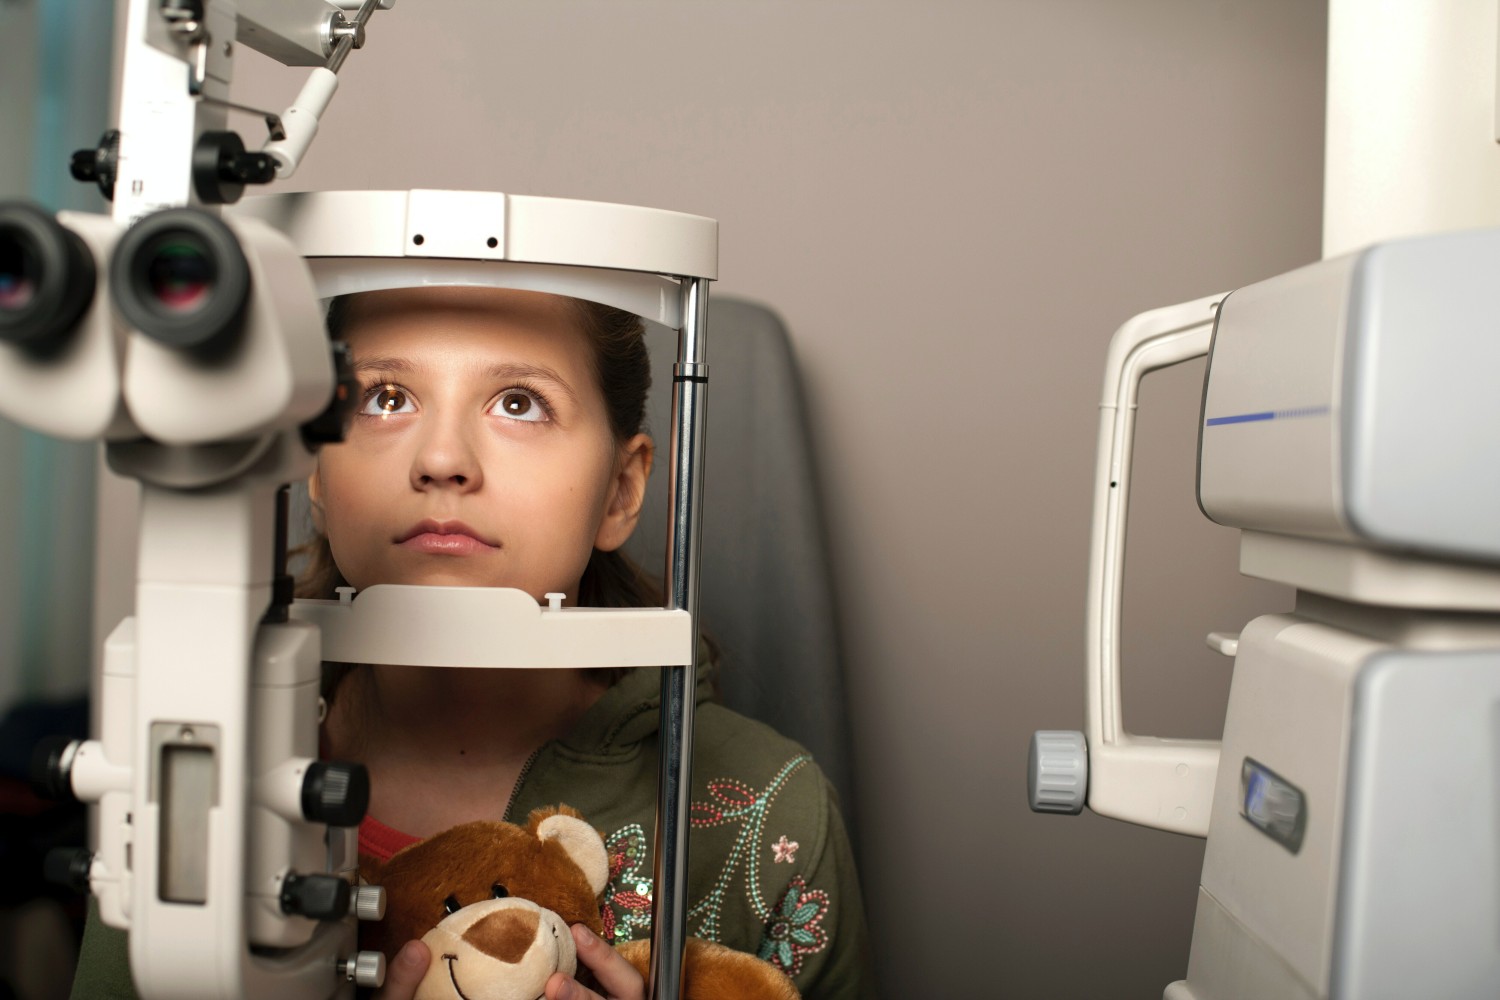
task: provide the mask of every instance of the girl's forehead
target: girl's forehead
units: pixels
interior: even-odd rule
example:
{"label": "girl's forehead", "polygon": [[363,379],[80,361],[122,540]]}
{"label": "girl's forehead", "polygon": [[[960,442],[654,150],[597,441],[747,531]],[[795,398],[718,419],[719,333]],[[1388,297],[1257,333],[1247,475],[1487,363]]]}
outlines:
{"label": "girl's forehead", "polygon": [[580,313],[572,300],[542,293],[490,288],[443,288],[391,289],[359,294],[348,304],[341,332],[357,356],[373,351],[399,350],[403,355],[417,357],[459,352],[482,353],[539,353],[589,366],[592,360],[589,341],[583,329]]}
{"label": "girl's forehead", "polygon": [[364,292],[349,297],[344,320],[350,328],[398,323],[405,327],[446,326],[454,323],[529,328],[579,328],[580,318],[575,302],[564,297],[531,291],[483,287],[426,286]]}

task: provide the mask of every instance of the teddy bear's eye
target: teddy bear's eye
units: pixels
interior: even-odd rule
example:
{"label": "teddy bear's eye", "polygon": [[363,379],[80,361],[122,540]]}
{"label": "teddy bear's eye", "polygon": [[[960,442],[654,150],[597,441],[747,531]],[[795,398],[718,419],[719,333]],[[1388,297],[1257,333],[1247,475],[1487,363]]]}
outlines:
{"label": "teddy bear's eye", "polygon": [[493,898],[499,899],[508,897],[509,893],[507,888],[502,884],[497,882],[492,885],[492,894]]}
{"label": "teddy bear's eye", "polygon": [[455,895],[449,895],[444,901],[445,914],[452,914],[461,909],[461,905]]}

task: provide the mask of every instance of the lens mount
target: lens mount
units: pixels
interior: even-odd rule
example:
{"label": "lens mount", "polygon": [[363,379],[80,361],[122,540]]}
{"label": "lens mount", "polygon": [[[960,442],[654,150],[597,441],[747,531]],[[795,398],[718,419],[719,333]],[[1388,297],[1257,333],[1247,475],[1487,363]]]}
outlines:
{"label": "lens mount", "polygon": [[236,342],[243,327],[251,285],[249,266],[236,236],[221,219],[195,209],[171,208],[146,217],[130,228],[117,244],[111,263],[110,290],[122,318],[133,328],[170,347],[210,355],[226,350]]}
{"label": "lens mount", "polygon": [[53,216],[27,201],[0,202],[0,340],[38,351],[55,350],[67,341],[94,297],[97,273],[92,254],[82,238],[59,223]]}

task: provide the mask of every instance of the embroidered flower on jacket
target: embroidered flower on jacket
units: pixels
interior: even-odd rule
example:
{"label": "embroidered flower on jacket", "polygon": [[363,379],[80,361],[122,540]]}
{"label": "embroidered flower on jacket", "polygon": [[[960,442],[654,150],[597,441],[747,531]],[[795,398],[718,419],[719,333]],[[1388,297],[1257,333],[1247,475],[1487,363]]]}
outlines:
{"label": "embroidered flower on jacket", "polygon": [[771,845],[774,856],[774,863],[792,863],[795,859],[795,853],[801,845],[797,842],[788,840],[787,836],[783,834],[777,842]]}
{"label": "embroidered flower on jacket", "polygon": [[805,956],[821,951],[827,945],[827,933],[820,924],[829,907],[828,894],[821,890],[809,890],[802,875],[793,877],[767,923],[758,955],[792,977],[800,972]]}
{"label": "embroidered flower on jacket", "polygon": [[635,940],[638,931],[649,933],[651,923],[652,885],[650,879],[640,874],[646,852],[646,839],[640,824],[631,824],[614,833],[605,843],[609,861],[609,877],[601,910],[604,941],[613,944]]}

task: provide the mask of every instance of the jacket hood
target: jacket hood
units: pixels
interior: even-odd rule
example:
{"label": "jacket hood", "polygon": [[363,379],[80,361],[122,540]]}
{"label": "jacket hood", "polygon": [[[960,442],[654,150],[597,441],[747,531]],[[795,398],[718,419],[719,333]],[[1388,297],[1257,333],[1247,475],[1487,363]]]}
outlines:
{"label": "jacket hood", "polygon": [[[578,753],[594,755],[625,751],[659,731],[664,668],[634,668],[601,695],[567,736],[556,742]],[[696,670],[695,703],[700,706],[713,700],[712,664],[701,648]]]}

